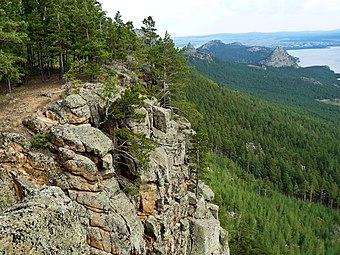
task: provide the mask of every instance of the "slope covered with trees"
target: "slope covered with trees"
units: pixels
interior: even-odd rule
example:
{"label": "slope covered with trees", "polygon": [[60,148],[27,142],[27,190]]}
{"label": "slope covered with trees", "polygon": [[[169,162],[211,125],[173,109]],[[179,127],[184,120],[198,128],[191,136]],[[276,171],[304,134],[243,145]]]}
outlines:
{"label": "slope covered with trees", "polygon": [[307,202],[287,197],[277,192],[271,184],[262,180],[256,180],[253,175],[244,172],[244,170],[230,160],[211,154],[207,154],[204,159],[209,168],[205,174],[205,178],[216,194],[215,201],[220,207],[220,217],[221,223],[229,232],[231,254],[292,254],[296,255],[301,254],[320,254],[335,255],[340,253],[339,240],[340,235],[339,228],[340,219],[338,211],[327,208],[319,204]]}
{"label": "slope covered with trees", "polygon": [[282,105],[300,108],[304,111],[339,123],[340,117],[340,108],[336,106],[328,105],[317,101],[317,99],[326,99],[340,98],[340,94],[339,81],[337,81],[336,75],[329,69],[325,67],[293,68],[269,68],[263,69],[259,67],[249,66],[245,64],[224,61],[217,59],[211,62],[194,58],[190,58],[190,64],[196,67],[197,70],[218,82],[253,95]]}
{"label": "slope covered with trees", "polygon": [[243,63],[257,63],[262,60],[268,57],[272,53],[272,49],[267,47],[251,46],[247,46],[240,43],[234,43],[226,44],[219,40],[213,40],[199,47],[197,50],[204,52],[209,53],[222,60],[227,61],[233,61]]}
{"label": "slope covered with trees", "polygon": [[27,39],[27,35],[24,30],[25,30],[27,24],[21,18],[21,8],[17,8],[16,5],[20,6],[20,1],[13,1],[13,3],[9,3],[5,0],[1,0],[0,3],[0,80],[5,80],[8,86],[9,91],[11,91],[11,82],[15,82],[20,81],[20,79],[23,75],[23,70],[22,66],[25,60],[25,47],[24,43]]}
{"label": "slope covered with trees", "polygon": [[282,107],[271,104],[265,101],[254,98],[228,88],[223,85],[219,85],[199,74],[194,72],[191,76],[192,85],[187,89],[187,96],[190,102],[196,105],[198,110],[203,116],[204,129],[207,134],[211,150],[219,155],[223,155],[236,162],[247,172],[272,183],[280,190],[290,196],[295,196],[306,200],[322,202],[330,206],[336,206],[339,202],[340,164],[339,160],[340,150],[338,142],[340,135],[338,126],[315,117],[302,114],[299,110],[294,111],[291,107]]}
{"label": "slope covered with trees", "polygon": [[195,151],[200,164],[199,173],[215,192],[215,201],[220,207],[220,222],[229,232],[229,242],[232,254],[338,254],[340,250],[338,245],[340,220],[338,210],[339,203],[340,153],[338,143],[340,135],[338,126],[315,116],[311,116],[291,107],[283,107],[247,95],[216,83],[196,71],[190,75],[191,86],[187,88],[187,99],[198,108],[200,118],[192,118],[193,125],[198,131],[196,146],[200,149]]}

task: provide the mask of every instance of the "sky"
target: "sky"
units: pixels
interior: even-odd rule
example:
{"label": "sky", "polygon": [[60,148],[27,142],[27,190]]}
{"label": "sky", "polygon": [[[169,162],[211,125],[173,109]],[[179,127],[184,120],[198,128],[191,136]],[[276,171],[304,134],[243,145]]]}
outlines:
{"label": "sky", "polygon": [[134,26],[137,28],[141,27],[143,19],[151,15],[156,22],[157,33],[162,35],[167,31],[173,36],[205,35],[219,33],[267,32],[290,31],[327,30],[340,29],[340,0],[165,0],[99,0],[103,5],[103,9],[107,12],[108,16],[113,17],[118,10],[120,12],[124,21],[133,21]]}

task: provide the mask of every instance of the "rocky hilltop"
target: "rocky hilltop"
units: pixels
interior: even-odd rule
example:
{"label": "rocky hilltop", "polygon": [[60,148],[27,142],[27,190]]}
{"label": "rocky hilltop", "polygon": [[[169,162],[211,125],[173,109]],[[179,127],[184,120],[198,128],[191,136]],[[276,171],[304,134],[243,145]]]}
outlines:
{"label": "rocky hilltop", "polygon": [[284,67],[293,67],[298,68],[298,58],[292,56],[288,54],[288,52],[281,46],[277,46],[269,56],[265,59],[259,62],[262,64],[266,66],[277,67],[275,68]]}
{"label": "rocky hilltop", "polygon": [[[117,154],[112,133],[107,132],[106,114],[107,102],[102,95],[103,84],[81,84],[75,89],[68,89],[60,98],[26,118],[23,122],[28,129],[24,132],[12,130],[0,133],[0,191],[2,196],[0,202],[0,254],[96,254],[100,255],[117,254],[177,254],[208,255],[229,254],[226,231],[221,228],[218,218],[218,206],[213,204],[214,194],[203,182],[196,182],[189,169],[187,153],[190,146],[190,136],[194,133],[189,122],[168,109],[161,107],[156,99],[151,98],[144,100],[144,106],[137,110],[145,116],[140,120],[131,119],[128,123],[129,129],[153,139],[156,145],[149,154],[149,158],[146,168],[137,167],[131,159]],[[117,75],[121,91],[127,86],[132,86],[130,74],[120,70]],[[32,143],[33,137],[49,138],[49,149],[35,148]],[[111,98],[119,98],[121,92]]]}
{"label": "rocky hilltop", "polygon": [[210,52],[212,49],[224,46],[225,44],[220,40],[211,40],[200,47],[200,50]]}
{"label": "rocky hilltop", "polygon": [[196,58],[209,61],[210,63],[212,60],[212,55],[208,53],[206,53],[197,49],[190,43],[189,42],[184,53],[185,55]]}
{"label": "rocky hilltop", "polygon": [[221,40],[212,40],[198,48],[199,51],[211,54],[217,58],[227,61],[233,61],[243,63],[248,63],[255,64],[262,60],[270,54],[272,50],[270,48],[257,46],[250,46],[244,45],[238,42],[235,42],[228,44],[223,43]]}

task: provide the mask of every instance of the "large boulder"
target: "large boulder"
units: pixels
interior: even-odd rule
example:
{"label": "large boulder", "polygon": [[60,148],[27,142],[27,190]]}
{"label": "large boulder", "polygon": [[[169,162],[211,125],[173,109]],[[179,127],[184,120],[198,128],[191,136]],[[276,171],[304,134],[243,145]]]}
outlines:
{"label": "large boulder", "polygon": [[49,106],[45,114],[49,118],[55,120],[63,124],[69,123],[72,124],[79,124],[90,123],[98,127],[103,120],[105,109],[105,102],[101,95],[103,89],[101,84],[87,84],[87,83],[77,88],[77,93],[69,95],[60,100],[57,101]]}
{"label": "large boulder", "polygon": [[113,144],[112,140],[103,133],[103,132],[96,128],[92,127],[88,124],[85,124],[77,126],[68,124],[63,125],[58,125],[54,126],[50,129],[51,137],[51,142],[59,147],[64,147],[70,149],[74,151],[84,153],[82,152],[92,153],[100,157],[104,157],[109,151],[113,149]]}
{"label": "large boulder", "polygon": [[84,145],[86,150],[86,152],[91,152],[100,157],[104,157],[109,151],[113,149],[113,143],[111,139],[106,136],[103,132],[96,128],[94,128],[89,125],[82,125],[77,127],[76,133],[81,141]]}
{"label": "large boulder", "polygon": [[35,133],[47,133],[50,127],[54,125],[58,124],[58,123],[55,119],[49,118],[45,116],[40,112],[39,111],[35,113],[28,117],[23,120],[23,124],[29,129],[33,131]]}
{"label": "large boulder", "polygon": [[169,130],[170,126],[170,122],[171,110],[156,106],[154,106],[153,109],[153,119],[154,127],[159,130],[163,132],[167,132]]}
{"label": "large boulder", "polygon": [[69,108],[72,109],[74,109],[82,107],[86,105],[86,101],[78,94],[72,94],[68,96],[67,96],[64,101],[64,105]]}
{"label": "large boulder", "polygon": [[89,84],[89,86],[80,88],[79,93],[80,96],[86,101],[88,106],[90,110],[91,115],[90,119],[90,123],[97,127],[103,120],[105,109],[105,103],[103,99],[100,95],[99,88],[93,88],[93,84]]}
{"label": "large boulder", "polygon": [[39,171],[54,173],[60,171],[60,167],[59,164],[58,164],[55,156],[46,155],[46,154],[40,152],[36,152],[30,151],[27,154],[27,160],[32,168],[37,169],[41,170]]}
{"label": "large boulder", "polygon": [[98,170],[95,163],[90,159],[87,157],[77,154],[76,153],[73,157],[67,160],[63,163],[64,168],[68,171],[77,176],[81,176],[87,180],[91,182],[96,182],[98,179]]}
{"label": "large boulder", "polygon": [[86,244],[85,231],[81,223],[80,218],[82,211],[81,207],[64,194],[60,188],[56,187],[42,187],[36,194],[23,200],[4,212],[0,214],[0,254],[63,254],[67,255],[72,254],[86,254]]}
{"label": "large boulder", "polygon": [[208,186],[202,182],[200,182],[199,185],[199,189],[203,196],[206,201],[209,202],[213,201],[214,197],[214,193],[209,186]]}
{"label": "large boulder", "polygon": [[75,131],[77,130],[77,126],[67,124],[65,125],[58,125],[51,127],[50,132],[50,134],[51,142],[55,145],[59,147],[64,147],[72,150],[78,152],[85,152],[85,148],[78,135]]}
{"label": "large boulder", "polygon": [[190,227],[191,237],[192,243],[188,250],[190,251],[189,254],[196,255],[218,255],[222,254],[223,247],[221,247],[220,242],[220,229],[219,221],[214,218],[209,218],[207,219],[192,219]]}
{"label": "large boulder", "polygon": [[85,100],[78,94],[72,94],[62,99],[49,106],[49,108],[46,114],[49,118],[56,119],[61,123],[70,123],[75,124],[88,123],[91,117],[91,113],[90,108],[87,104],[86,100]]}
{"label": "large boulder", "polygon": [[8,144],[13,143],[14,143],[21,146],[23,149],[27,150],[31,147],[31,143],[24,135],[17,133],[0,133],[0,144],[5,145],[3,146],[8,146]]}

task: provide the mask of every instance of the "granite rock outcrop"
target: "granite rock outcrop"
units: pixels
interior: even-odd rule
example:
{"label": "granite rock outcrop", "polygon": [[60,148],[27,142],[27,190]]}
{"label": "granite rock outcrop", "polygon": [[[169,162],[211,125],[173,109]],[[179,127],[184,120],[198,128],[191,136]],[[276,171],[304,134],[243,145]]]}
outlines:
{"label": "granite rock outcrop", "polygon": [[[157,145],[149,154],[149,160],[146,168],[137,168],[131,164],[120,164],[117,160],[117,153],[111,134],[99,128],[105,121],[105,100],[101,94],[102,88],[100,84],[84,84],[76,91],[67,93],[59,100],[49,105],[45,111],[38,111],[23,122],[33,135],[37,133],[42,134],[49,138],[51,145],[49,149],[36,149],[31,146],[29,135],[16,133],[0,133],[0,180],[7,185],[18,202],[6,204],[0,211],[0,244],[0,254],[12,249],[18,255],[28,251],[39,254],[190,254],[194,255],[229,254],[226,231],[221,228],[218,219],[218,207],[212,203],[214,195],[210,188],[203,183],[196,183],[189,168],[187,154],[190,143],[190,136],[194,133],[189,122],[167,109],[161,107],[156,99],[147,99],[138,111],[145,116],[142,120],[129,120],[128,127],[135,132],[143,134],[154,140]],[[129,171],[134,173],[134,179],[129,179]]]}
{"label": "granite rock outcrop", "polygon": [[261,61],[260,60],[260,64],[267,66],[279,68],[282,67],[291,67],[298,68],[298,58],[292,56],[288,54],[288,52],[281,46],[277,46],[269,56],[265,59]]}

